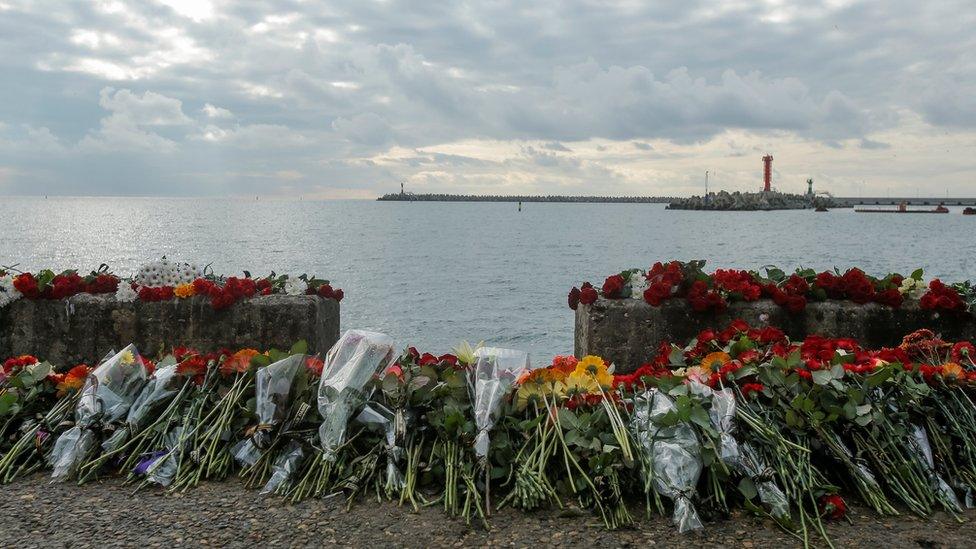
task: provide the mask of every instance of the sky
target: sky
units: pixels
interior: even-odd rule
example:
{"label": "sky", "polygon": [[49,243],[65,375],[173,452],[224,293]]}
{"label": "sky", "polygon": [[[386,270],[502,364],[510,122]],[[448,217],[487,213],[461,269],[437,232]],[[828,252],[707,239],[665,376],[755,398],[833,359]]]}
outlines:
{"label": "sky", "polygon": [[759,190],[763,154],[774,156],[774,187],[803,193],[808,176],[819,189],[843,196],[972,196],[976,194],[976,8],[974,1],[851,1],[539,0],[443,2],[385,0],[224,2],[219,0],[91,1],[0,0],[0,194],[13,195],[269,196],[315,198],[369,198],[398,190],[482,194],[567,194],[683,196],[702,193],[707,170],[711,189]]}

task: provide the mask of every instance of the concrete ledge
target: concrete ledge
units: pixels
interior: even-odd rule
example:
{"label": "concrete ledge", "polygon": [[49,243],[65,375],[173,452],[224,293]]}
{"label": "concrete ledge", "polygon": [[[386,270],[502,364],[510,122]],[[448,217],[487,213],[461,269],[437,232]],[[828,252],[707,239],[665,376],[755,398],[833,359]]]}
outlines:
{"label": "concrete ledge", "polygon": [[580,305],[576,312],[574,349],[577,357],[595,353],[615,363],[619,372],[629,372],[650,359],[663,340],[683,345],[705,328],[723,329],[735,318],[741,318],[754,327],[775,326],[783,330],[795,341],[812,333],[833,337],[850,337],[869,347],[893,346],[899,344],[904,335],[920,328],[929,328],[948,340],[976,340],[976,319],[968,315],[936,313],[918,308],[915,302],[906,302],[899,310],[872,303],[861,305],[843,301],[809,303],[804,313],[792,314],[768,299],[749,303],[734,303],[722,314],[693,312],[683,299],[668,300],[659,307],[653,307],[642,300],[627,299],[611,300],[601,298],[591,305]]}
{"label": "concrete ledge", "polygon": [[250,347],[263,350],[270,347],[287,348],[300,339],[306,340],[311,351],[324,353],[337,341],[339,333],[340,307],[337,301],[309,295],[294,296],[280,295],[260,296],[242,300],[226,310],[214,311],[206,298],[196,297],[184,300],[120,303],[111,295],[80,294],[64,300],[19,300],[0,310],[0,357],[32,354],[58,365],[69,366],[80,362],[97,363],[110,349],[117,349],[134,342],[142,353],[152,356],[175,345],[185,345],[204,351],[226,348]]}

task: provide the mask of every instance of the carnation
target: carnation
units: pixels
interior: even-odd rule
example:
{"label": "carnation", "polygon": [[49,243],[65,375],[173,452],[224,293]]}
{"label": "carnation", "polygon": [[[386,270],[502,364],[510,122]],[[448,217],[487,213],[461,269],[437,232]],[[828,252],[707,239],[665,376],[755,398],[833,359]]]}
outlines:
{"label": "carnation", "polygon": [[649,284],[645,274],[639,271],[634,271],[631,275],[629,281],[631,288],[631,297],[634,299],[643,299],[645,290],[648,288]]}

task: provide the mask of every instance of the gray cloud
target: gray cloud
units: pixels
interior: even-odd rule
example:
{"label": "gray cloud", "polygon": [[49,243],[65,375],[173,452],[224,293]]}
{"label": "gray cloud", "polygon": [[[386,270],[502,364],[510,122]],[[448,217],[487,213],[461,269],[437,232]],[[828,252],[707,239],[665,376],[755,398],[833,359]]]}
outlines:
{"label": "gray cloud", "polygon": [[0,0],[0,67],[7,83],[0,91],[0,189],[11,192],[162,194],[308,191],[347,196],[376,194],[401,178],[414,178],[437,190],[555,190],[598,188],[618,182],[671,181],[698,177],[673,171],[673,159],[686,157],[705,142],[724,147],[730,132],[740,136],[719,154],[731,158],[793,144],[811,155],[838,155],[848,150],[897,151],[900,140],[881,136],[948,132],[967,144],[976,125],[976,69],[968,52],[976,50],[976,8],[969,2],[743,2],[593,2],[586,0],[418,5],[412,2],[270,2],[176,1],[64,3]]}

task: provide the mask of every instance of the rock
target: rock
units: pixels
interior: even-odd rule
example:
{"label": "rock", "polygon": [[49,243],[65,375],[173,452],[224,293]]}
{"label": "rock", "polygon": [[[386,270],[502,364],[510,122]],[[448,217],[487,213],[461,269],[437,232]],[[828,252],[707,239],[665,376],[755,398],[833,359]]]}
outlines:
{"label": "rock", "polygon": [[899,310],[873,303],[860,305],[845,301],[810,302],[802,313],[794,314],[766,299],[748,303],[742,302],[733,303],[722,313],[696,313],[681,299],[668,300],[659,307],[653,307],[642,300],[628,299],[606,299],[602,297],[591,305],[580,305],[576,312],[574,349],[577,357],[594,354],[614,363],[618,372],[624,373],[632,371],[655,356],[661,341],[684,345],[706,328],[723,329],[734,319],[742,319],[754,327],[774,326],[780,328],[793,340],[800,340],[813,333],[831,337],[850,337],[869,347],[896,346],[904,335],[921,328],[930,328],[948,341],[976,340],[976,319],[968,315],[960,316],[940,315],[919,308],[915,302],[906,302]]}
{"label": "rock", "polygon": [[203,351],[248,347],[264,350],[271,347],[287,349],[298,340],[305,339],[311,352],[325,352],[338,340],[340,307],[335,300],[308,295],[294,296],[280,295],[260,296],[242,300],[226,310],[215,311],[205,297],[159,302],[120,303],[111,295],[79,294],[64,300],[19,300],[0,310],[0,357],[32,354],[64,368],[81,362],[96,364],[108,351],[133,343],[147,356],[154,356],[166,347],[184,345]]}

